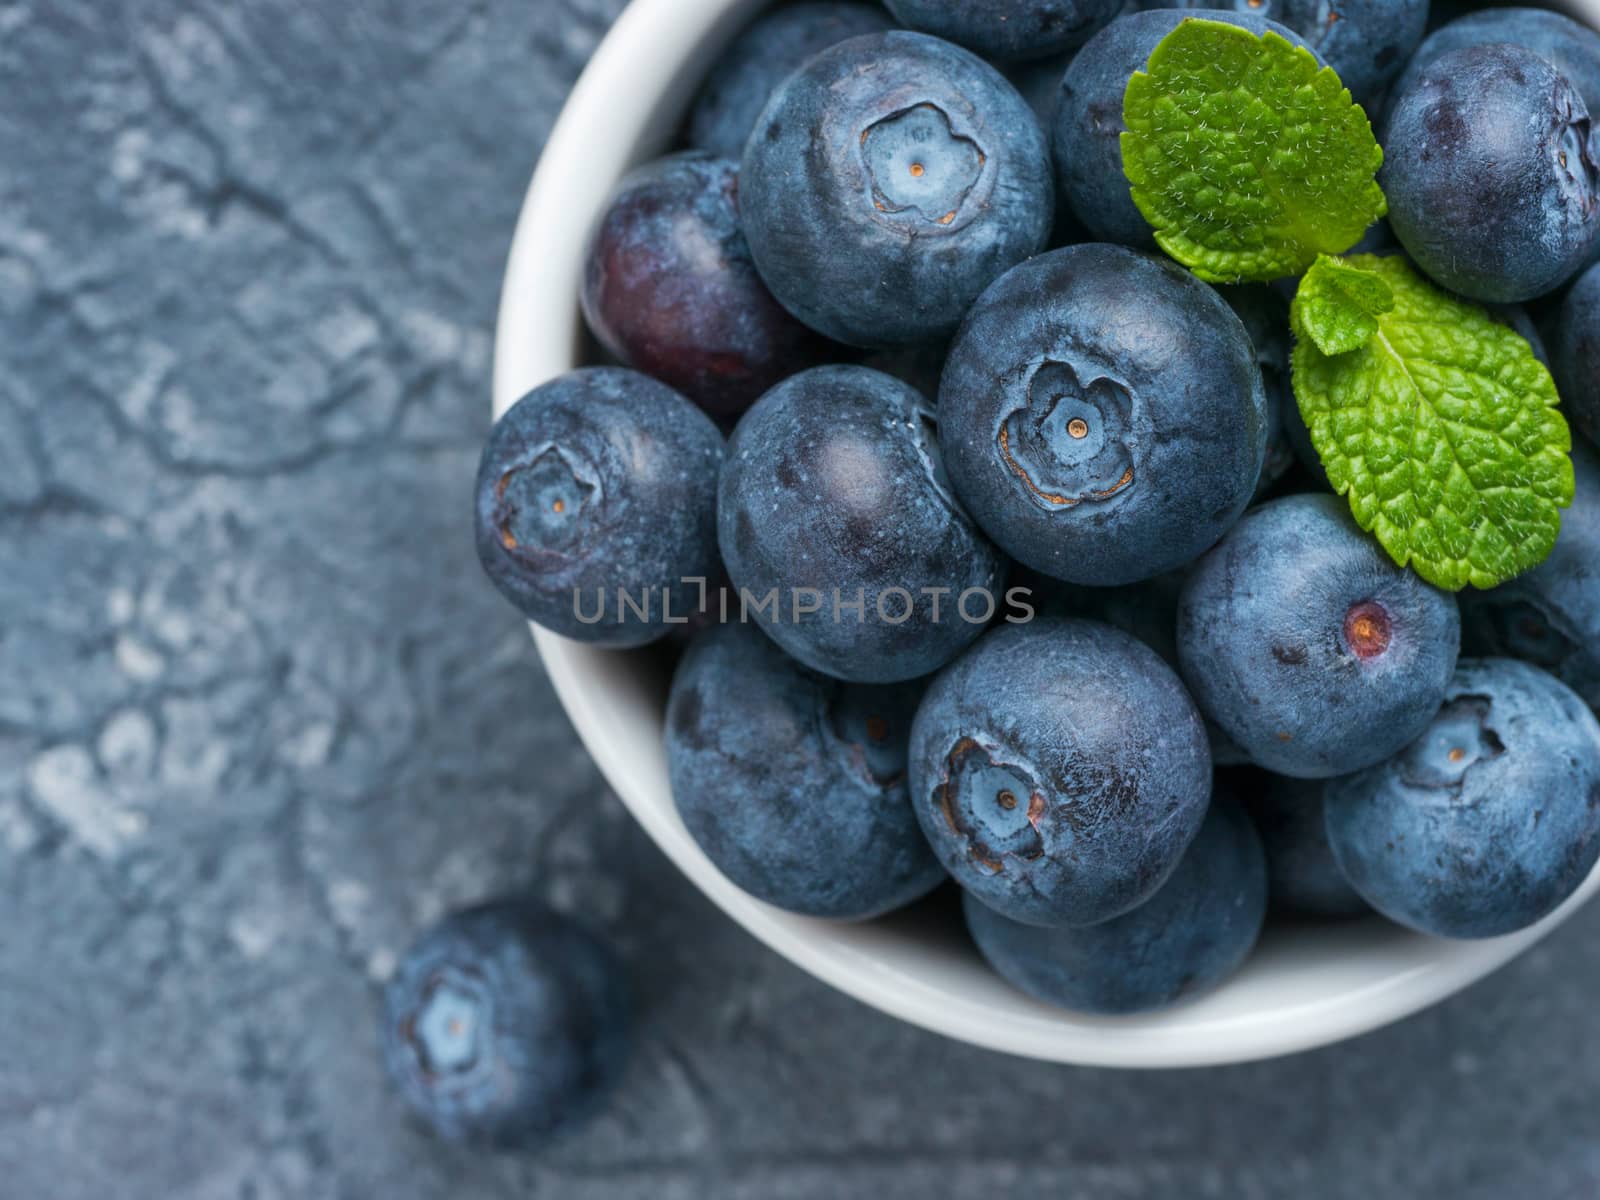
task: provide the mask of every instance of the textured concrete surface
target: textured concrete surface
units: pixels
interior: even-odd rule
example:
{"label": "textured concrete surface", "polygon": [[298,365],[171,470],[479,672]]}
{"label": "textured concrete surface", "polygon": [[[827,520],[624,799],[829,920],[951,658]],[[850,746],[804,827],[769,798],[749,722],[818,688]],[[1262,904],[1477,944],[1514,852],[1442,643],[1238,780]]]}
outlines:
{"label": "textured concrete surface", "polygon": [[[1275,1064],[1193,1074],[1124,1075],[1028,1065],[957,1046],[893,1023],[825,989],[750,941],[681,881],[609,796],[557,708],[522,627],[479,578],[466,526],[471,471],[485,426],[491,325],[501,260],[529,168],[567,88],[622,0],[12,0],[0,3],[0,909],[0,1195],[9,1200],[511,1200],[691,1200],[945,1196],[1590,1198],[1600,1192],[1599,1036],[1600,908],[1488,983],[1420,1018],[1351,1045]],[[450,906],[528,882],[613,931],[647,995],[642,1049],[618,1106],[582,1134],[533,1161],[445,1150],[410,1128],[382,1081],[372,1047],[375,985],[416,930]]]}

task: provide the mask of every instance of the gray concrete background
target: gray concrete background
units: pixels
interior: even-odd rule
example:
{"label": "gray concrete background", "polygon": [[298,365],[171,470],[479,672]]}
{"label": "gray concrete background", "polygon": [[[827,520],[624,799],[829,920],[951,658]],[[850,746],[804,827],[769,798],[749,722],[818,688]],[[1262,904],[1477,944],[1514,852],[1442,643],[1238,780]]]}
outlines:
{"label": "gray concrete background", "polygon": [[[622,0],[125,0],[0,0],[0,912],[0,1195],[7,1200],[510,1200],[687,1200],[959,1196],[1586,1199],[1600,1194],[1600,1107],[1594,1097],[1600,910],[1592,910],[1507,971],[1426,1015],[1356,1043],[1273,1064],[1199,1073],[1123,1074],[1028,1065],[949,1043],[896,1024],[829,991],[748,939],[679,878],[610,797],[558,709],[522,626],[480,578],[467,532],[471,474],[486,422],[490,334],[501,262],[528,172],[568,87]],[[613,932],[646,995],[641,1050],[616,1108],[580,1135],[533,1160],[457,1153],[413,1131],[384,1085],[372,1048],[375,986],[416,931],[451,906],[529,882]]]}

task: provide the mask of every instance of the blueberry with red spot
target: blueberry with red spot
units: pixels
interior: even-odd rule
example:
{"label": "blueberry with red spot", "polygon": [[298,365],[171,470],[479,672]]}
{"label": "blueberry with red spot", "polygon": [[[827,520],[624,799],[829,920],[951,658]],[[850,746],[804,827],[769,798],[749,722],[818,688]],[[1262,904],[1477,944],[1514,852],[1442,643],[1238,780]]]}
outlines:
{"label": "blueberry with red spot", "polygon": [[1097,622],[1042,617],[1028,624],[999,626],[931,683],[913,723],[910,754],[911,803],[935,852],[956,881],[978,900],[1013,921],[1039,926],[1086,925],[1115,918],[1150,898],[1174,869],[1204,819],[1212,789],[1212,765],[1203,721],[1175,673],[1156,653],[1128,634]]}
{"label": "blueberry with red spot", "polygon": [[476,486],[475,529],[479,560],[496,588],[530,620],[572,639],[616,647],[641,646],[666,635],[697,610],[703,591],[719,572],[716,544],[716,477],[723,458],[723,438],[707,416],[677,393],[647,376],[622,368],[590,368],[571,372],[530,391],[497,422],[482,453]]}
{"label": "blueberry with red spot", "polygon": [[602,346],[621,361],[677,389],[717,418],[734,418],[782,378],[829,359],[837,348],[789,314],[770,294],[756,269],[738,219],[736,162],[690,151],[643,166],[624,178],[590,239],[580,300],[587,320]]}
{"label": "blueberry with red spot", "polygon": [[1121,11],[1125,0],[884,0],[889,10],[906,26],[961,44],[995,62],[1030,60],[1058,55],[1079,47]]}
{"label": "blueberry with red spot", "polygon": [[1004,602],[1005,561],[959,505],[945,475],[932,405],[902,381],[864,367],[836,366],[805,371],[773,389],[746,414],[733,434],[720,480],[718,521],[722,556],[740,597],[741,611],[801,663],[841,679],[883,683],[917,678],[937,669],[974,641]]}
{"label": "blueberry with red spot", "polygon": [[1054,207],[1048,144],[1032,109],[996,69],[959,46],[917,33],[897,31],[851,39],[815,56],[780,87],[764,110],[745,149],[740,172],[740,212],[755,261],[772,294],[807,324],[836,340],[871,349],[949,338],[976,296],[1001,273],[1044,247],[1052,228]]}
{"label": "blueberry with red spot", "polygon": [[1463,659],[1437,714],[1419,738],[1387,762],[1328,784],[1325,790],[1327,831],[1338,865],[1354,889],[1385,916],[1420,932],[1451,938],[1483,938],[1513,933],[1547,916],[1578,889],[1600,857],[1600,725],[1581,699],[1560,681],[1531,665],[1506,659]]}
{"label": "blueberry with red spot", "polygon": [[1372,766],[1404,747],[1428,725],[1449,686],[1461,643],[1457,600],[1397,565],[1355,524],[1343,499],[1321,494],[1289,496],[1253,509],[1192,571],[1179,605],[1178,648],[1182,673],[1198,705],[1262,767],[1297,778],[1326,778]]}
{"label": "blueberry with red spot", "polygon": [[1231,802],[1214,802],[1199,831],[1170,876],[1148,900],[1127,913],[1093,925],[1043,928],[1011,920],[967,895],[964,906],[969,931],[985,959],[1004,978],[1038,1000],[1077,1011],[1119,1016],[1158,1009],[1210,990],[1235,973],[1253,949],[1265,921],[1268,899],[1267,871],[1261,843],[1248,818]]}
{"label": "blueberry with red spot", "polygon": [[582,1121],[602,1104],[624,1069],[630,1042],[630,1017],[626,981],[611,951],[575,922],[533,901],[491,903],[451,915],[423,937],[404,957],[385,989],[381,1041],[385,1066],[407,1104],[436,1134],[450,1141],[523,1148],[536,1145]]}
{"label": "blueberry with red spot", "polygon": [[706,78],[694,102],[688,122],[687,136],[690,146],[724,157],[738,159],[760,114],[776,88],[817,53],[850,38],[892,29],[895,23],[879,5],[829,0],[780,5],[762,14],[738,36]]}
{"label": "blueberry with red spot", "polygon": [[666,715],[666,747],[674,800],[687,829],[708,858],[739,888],[772,905],[809,916],[852,920],[872,918],[917,900],[945,879],[911,812],[906,780],[906,744],[921,685],[908,683],[880,686],[842,683],[802,667],[750,625],[730,624],[703,633],[690,647],[674,677]]}
{"label": "blueberry with red spot", "polygon": [[1568,79],[1537,53],[1508,43],[1471,46],[1443,55],[1414,77],[1395,103],[1383,140],[1385,153],[1380,180],[1390,205],[1389,222],[1396,236],[1420,268],[1445,287],[1482,302],[1517,303],[1541,296],[1560,286],[1588,261],[1600,239],[1600,154],[1585,101]]}

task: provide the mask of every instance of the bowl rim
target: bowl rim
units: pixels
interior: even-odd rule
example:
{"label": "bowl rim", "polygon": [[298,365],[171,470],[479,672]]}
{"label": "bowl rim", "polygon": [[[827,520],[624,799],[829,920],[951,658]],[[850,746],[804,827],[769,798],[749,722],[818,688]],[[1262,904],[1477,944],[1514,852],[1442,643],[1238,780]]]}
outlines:
{"label": "bowl rim", "polygon": [[[1242,972],[1217,991],[1162,1012],[1117,1018],[1090,1017],[1031,1002],[994,976],[961,970],[961,987],[948,986],[961,956],[915,928],[916,915],[857,925],[841,925],[788,914],[740,892],[708,861],[676,816],[659,735],[659,697],[642,694],[631,655],[589,647],[530,625],[554,690],[592,758],[624,804],[676,866],[715,904],[761,941],[825,983],[892,1016],[960,1041],[1035,1060],[1114,1068],[1198,1067],[1245,1062],[1313,1049],[1364,1033],[1422,1011],[1498,969],[1558,927],[1600,888],[1600,866],[1564,905],[1533,927],[1505,937],[1475,942],[1451,942],[1415,935],[1377,920],[1270,930]],[[708,60],[766,0],[631,0],[597,48],[556,121],[525,195],[507,261],[498,315],[493,370],[493,409],[497,418],[529,389],[583,362],[577,289],[588,231],[620,174],[664,143]],[[1563,7],[1600,27],[1600,0],[1573,0]],[[644,745],[629,732],[653,721],[658,735]]]}

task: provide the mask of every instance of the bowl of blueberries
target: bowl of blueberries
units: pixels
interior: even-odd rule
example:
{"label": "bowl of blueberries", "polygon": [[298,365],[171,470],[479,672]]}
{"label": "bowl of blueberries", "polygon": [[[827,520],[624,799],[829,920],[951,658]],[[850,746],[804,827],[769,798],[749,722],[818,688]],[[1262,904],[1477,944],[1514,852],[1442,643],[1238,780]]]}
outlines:
{"label": "bowl of blueberries", "polygon": [[1239,1062],[1326,1045],[1417,1012],[1481,978],[1538,941],[1600,889],[1600,126],[1600,0],[1544,9],[1384,0],[1158,3],[1153,0],[633,0],[597,51],[551,135],[525,200],[502,289],[491,432],[476,482],[476,544],[489,579],[527,618],[563,707],[619,796],[664,852],[727,914],[808,972],[891,1015],[955,1038],[1031,1058],[1120,1068]]}

